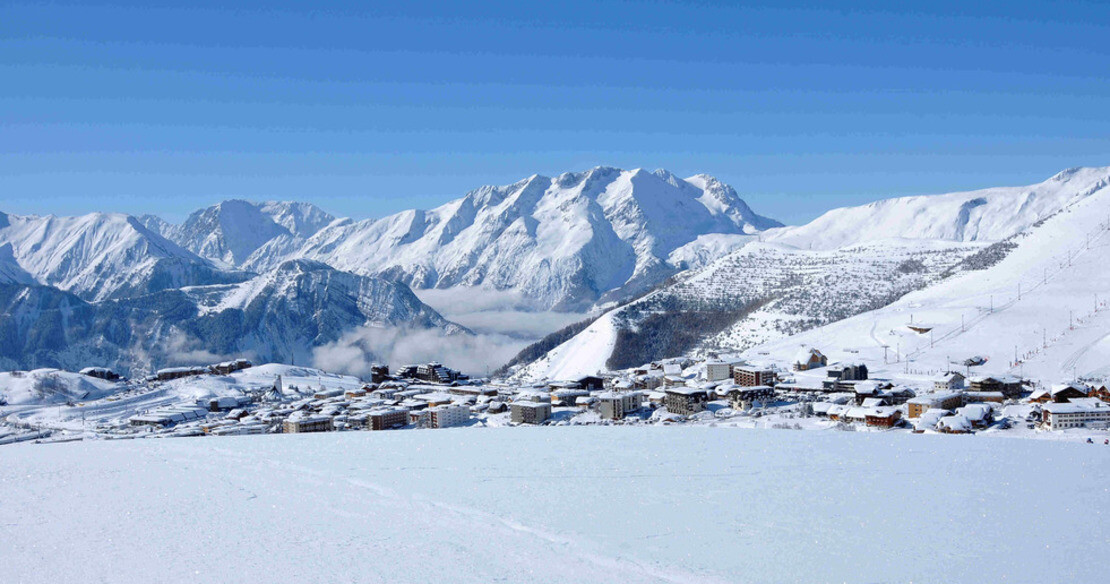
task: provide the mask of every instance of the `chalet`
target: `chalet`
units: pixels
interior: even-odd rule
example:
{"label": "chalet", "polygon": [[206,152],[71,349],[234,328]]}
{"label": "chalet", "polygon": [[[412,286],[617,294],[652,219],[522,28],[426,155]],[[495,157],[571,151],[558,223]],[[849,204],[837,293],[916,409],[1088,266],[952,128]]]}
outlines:
{"label": "chalet", "polygon": [[667,389],[665,397],[665,405],[668,412],[684,416],[693,415],[705,410],[705,406],[708,400],[707,391],[699,389],[684,387],[676,387]]}
{"label": "chalet", "polygon": [[969,379],[969,389],[972,391],[1002,392],[1006,397],[1011,398],[1019,396],[1022,391],[1021,379],[1009,376],[1003,376],[1001,377],[973,377]]}
{"label": "chalet", "polygon": [[773,371],[767,369],[743,366],[745,367],[734,367],[734,381],[737,385],[750,387],[761,386],[773,386],[775,382],[775,375]]}
{"label": "chalet", "polygon": [[282,430],[285,433],[303,433],[324,432],[333,431],[332,417],[317,415],[308,415],[298,416],[295,414],[283,421]]}
{"label": "chalet", "polygon": [[1085,386],[1078,384],[1056,384],[1047,389],[1042,388],[1035,391],[1030,395],[1029,402],[1034,403],[1067,403],[1073,400],[1085,398],[1089,396],[1088,390]]}
{"label": "chalet", "polygon": [[518,401],[510,403],[510,416],[511,422],[519,424],[540,424],[547,420],[551,416],[552,410],[550,403],[529,401]]}
{"label": "chalet", "polygon": [[865,400],[879,396],[881,389],[880,383],[873,380],[866,380],[854,383],[851,390],[855,397],[855,401],[856,405],[862,405]]}
{"label": "chalet", "polygon": [[898,424],[901,418],[901,412],[898,408],[881,406],[864,408],[864,420],[867,426],[889,428]]}
{"label": "chalet", "polygon": [[643,395],[639,392],[607,392],[598,395],[598,410],[601,417],[606,419],[617,420],[623,419],[627,414],[639,411],[642,407],[643,399]]}
{"label": "chalet", "polygon": [[957,372],[949,372],[934,381],[934,390],[938,392],[948,392],[963,389],[965,382],[965,376]]}
{"label": "chalet", "polygon": [[1060,384],[1052,387],[1050,391],[1052,401],[1056,403],[1066,403],[1072,400],[1088,397],[1088,391],[1087,387],[1079,384]]}
{"label": "chalet", "polygon": [[1110,427],[1110,406],[1100,401],[1092,402],[1086,403],[1054,403],[1046,404],[1042,410],[1042,421],[1049,430],[1060,430],[1072,428],[1090,428],[1105,429]]}
{"label": "chalet", "polygon": [[793,370],[798,371],[805,371],[822,367],[827,366],[828,360],[826,356],[821,353],[817,348],[804,348],[794,357]]}
{"label": "chalet", "polygon": [[881,395],[892,405],[901,405],[916,397],[916,392],[908,387],[902,386],[900,387],[891,387],[881,391]]}
{"label": "chalet", "polygon": [[1110,390],[1105,386],[1100,386],[1099,388],[1090,390],[1088,397],[1096,398],[1104,402],[1110,402]]}
{"label": "chalet", "polygon": [[950,411],[937,408],[933,408],[923,413],[913,421],[913,433],[922,433],[928,430],[936,430],[937,426],[941,419],[952,414]]}
{"label": "chalet", "polygon": [[109,381],[116,381],[120,379],[120,376],[112,370],[104,367],[89,367],[82,369],[79,373],[82,375],[101,379]]}
{"label": "chalet", "polygon": [[960,415],[952,415],[940,419],[937,424],[936,428],[938,432],[949,434],[968,434],[973,432],[973,425],[968,419]]}
{"label": "chalet", "polygon": [[956,410],[956,415],[964,417],[971,423],[972,427],[978,429],[985,428],[990,425],[993,420],[993,409],[987,404],[978,403],[980,404],[972,404],[961,407]]}
{"label": "chalet", "polygon": [[847,421],[846,415],[852,408],[851,406],[844,404],[832,404],[826,411],[825,415],[832,421]]}
{"label": "chalet", "polygon": [[772,400],[775,394],[774,389],[768,386],[751,386],[753,387],[733,388],[727,392],[731,408],[735,410],[741,410],[748,409],[755,401],[766,402]]}
{"label": "chalet", "polygon": [[925,412],[935,408],[945,410],[953,410],[963,405],[963,394],[960,392],[951,392],[947,393],[935,394],[916,397],[907,401],[907,414],[909,418],[918,418]]}
{"label": "chalet", "polygon": [[824,417],[828,415],[829,409],[836,404],[829,402],[816,402],[811,405],[812,413],[815,415]]}

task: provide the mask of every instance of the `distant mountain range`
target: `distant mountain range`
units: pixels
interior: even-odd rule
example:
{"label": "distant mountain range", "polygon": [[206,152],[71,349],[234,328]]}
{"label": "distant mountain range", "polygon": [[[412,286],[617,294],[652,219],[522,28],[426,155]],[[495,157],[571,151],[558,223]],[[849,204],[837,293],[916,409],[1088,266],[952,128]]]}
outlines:
{"label": "distant mountain range", "polygon": [[[0,367],[108,365],[128,369],[162,366],[199,355],[246,355],[265,360],[310,359],[314,350],[359,327],[396,327],[454,335],[471,333],[421,302],[411,289],[505,290],[530,302],[533,309],[583,312],[628,302],[522,371],[533,377],[556,376],[698,347],[737,348],[790,335],[887,305],[911,291],[929,287],[975,265],[1001,260],[1012,246],[990,247],[1033,227],[1077,202],[1107,191],[1109,168],[1071,169],[1037,185],[894,199],[829,212],[807,225],[788,227],[755,213],[731,187],[706,174],[683,179],[669,172],[599,168],[552,178],[535,175],[510,185],[482,187],[433,210],[411,210],[374,220],[339,219],[308,203],[228,201],[194,212],[179,226],[153,216],[94,213],[78,217],[0,215]],[[721,314],[684,325],[676,336],[674,316],[709,310]]]}
{"label": "distant mountain range", "polygon": [[313,259],[352,273],[384,276],[418,289],[472,286],[518,292],[542,309],[582,310],[599,301],[623,297],[652,286],[690,264],[745,244],[753,234],[782,224],[754,213],[731,187],[705,174],[683,180],[664,170],[652,172],[599,167],[582,173],[568,173],[552,178],[536,175],[507,186],[484,186],[433,210],[410,210],[375,220],[338,220],[310,204],[227,201],[194,213],[181,225],[171,225],[152,217],[143,218],[144,225],[188,250],[223,267],[260,271],[292,258]]}
{"label": "distant mountain range", "polygon": [[601,167],[551,178],[536,175],[511,185],[482,187],[436,209],[407,211],[379,219],[338,219],[309,203],[229,201],[196,211],[178,226],[158,217],[97,213],[76,217],[0,215],[0,285],[4,311],[0,318],[0,333],[7,341],[0,351],[0,367],[112,365],[126,369],[168,364],[176,353],[251,354],[269,360],[310,356],[312,348],[334,341],[342,332],[361,326],[395,326],[440,330],[445,334],[468,334],[465,328],[451,323],[414,297],[411,288],[476,288],[515,292],[538,309],[585,310],[596,303],[625,298],[648,289],[684,269],[703,264],[750,241],[755,234],[782,224],[754,213],[732,188],[705,174],[683,180],[666,171],[621,170]]}

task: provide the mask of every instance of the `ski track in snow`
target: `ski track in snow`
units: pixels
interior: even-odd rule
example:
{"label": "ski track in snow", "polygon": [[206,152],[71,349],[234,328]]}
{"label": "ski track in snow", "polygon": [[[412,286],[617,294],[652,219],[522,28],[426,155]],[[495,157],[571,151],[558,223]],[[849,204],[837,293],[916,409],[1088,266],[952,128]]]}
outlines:
{"label": "ski track in snow", "polygon": [[[801,432],[679,426],[479,429],[95,442],[6,446],[0,473],[5,505],[0,505],[0,560],[12,582],[88,581],[231,582],[251,581],[482,582],[631,582],[636,583],[870,581],[878,575],[900,581],[965,581],[985,577],[1006,582],[1102,582],[1103,569],[1089,554],[1109,541],[1103,515],[1110,493],[1103,483],[1110,466],[1110,448],[1075,443],[873,433]],[[1033,514],[1021,503],[1044,494]],[[926,509],[927,527],[914,511]],[[1080,508],[1090,520],[1073,521]]]}

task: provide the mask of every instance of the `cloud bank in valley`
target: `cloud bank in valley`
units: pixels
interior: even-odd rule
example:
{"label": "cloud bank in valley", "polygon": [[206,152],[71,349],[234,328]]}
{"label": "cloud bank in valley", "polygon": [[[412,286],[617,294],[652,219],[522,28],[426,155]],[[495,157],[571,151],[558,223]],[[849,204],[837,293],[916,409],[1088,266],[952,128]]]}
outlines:
{"label": "cloud bank in valley", "polygon": [[463,334],[448,335],[439,330],[418,330],[396,327],[378,327],[366,326],[348,332],[336,341],[313,349],[313,365],[321,369],[368,377],[372,364],[385,363],[393,368],[407,364],[436,361],[471,375],[483,376],[508,361],[530,342],[504,335],[494,334],[467,335]]}
{"label": "cloud bank in valley", "polygon": [[478,333],[486,333],[511,337],[532,342],[567,325],[582,319],[583,314],[539,310],[535,303],[516,291],[501,291],[478,288],[455,288],[444,290],[414,290],[420,299],[450,320],[465,326]]}

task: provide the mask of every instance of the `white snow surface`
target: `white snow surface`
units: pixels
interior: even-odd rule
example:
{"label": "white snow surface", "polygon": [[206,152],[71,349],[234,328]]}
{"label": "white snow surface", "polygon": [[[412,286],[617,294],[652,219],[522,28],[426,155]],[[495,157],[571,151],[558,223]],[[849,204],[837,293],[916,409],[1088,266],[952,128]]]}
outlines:
{"label": "white snow surface", "polygon": [[[801,345],[818,347],[833,360],[863,361],[879,365],[872,370],[881,375],[915,374],[934,375],[949,369],[966,370],[960,363],[976,355],[988,358],[986,365],[970,368],[973,375],[1018,375],[1047,385],[1076,377],[1100,380],[1110,378],[1110,275],[1105,259],[1110,247],[1110,190],[1105,184],[1096,191],[1073,199],[1070,204],[1012,240],[1018,246],[996,265],[985,270],[965,272],[927,288],[910,293],[887,306],[790,337],[759,345],[747,351],[747,356],[773,360],[778,356],[790,356]],[[906,327],[912,322],[934,327],[929,333],[919,334]],[[888,364],[883,367],[885,344]],[[1086,169],[1075,174],[1089,174]]]}
{"label": "white snow surface", "polygon": [[1067,169],[1041,183],[1020,187],[999,187],[967,192],[896,198],[877,201],[863,206],[840,208],[828,212],[806,225],[771,230],[764,235],[764,240],[781,242],[802,248],[832,249],[868,241],[896,238],[960,241],[998,241],[1023,230],[1067,205],[1083,199],[1110,184],[1110,167]]}
{"label": "white snow surface", "polygon": [[550,351],[541,358],[529,364],[514,373],[515,378],[527,380],[568,380],[607,371],[606,362],[613,351],[616,342],[618,331],[613,318],[618,309],[614,309],[598,318],[578,334]]}
{"label": "white snow surface", "polygon": [[54,404],[87,399],[97,399],[111,394],[121,389],[121,384],[58,369],[37,369],[32,371],[12,372],[0,372],[0,399],[11,405],[38,404]]}
{"label": "white snow surface", "polygon": [[1110,448],[1074,443],[875,433],[801,432],[698,427],[545,427],[283,435],[195,439],[103,441],[4,447],[0,476],[5,501],[0,507],[0,563],[9,582],[294,582],[317,581],[486,583],[493,581],[554,583],[964,581],[1101,583],[1106,569],[1098,559],[1110,536],[1103,515],[1109,504]]}

